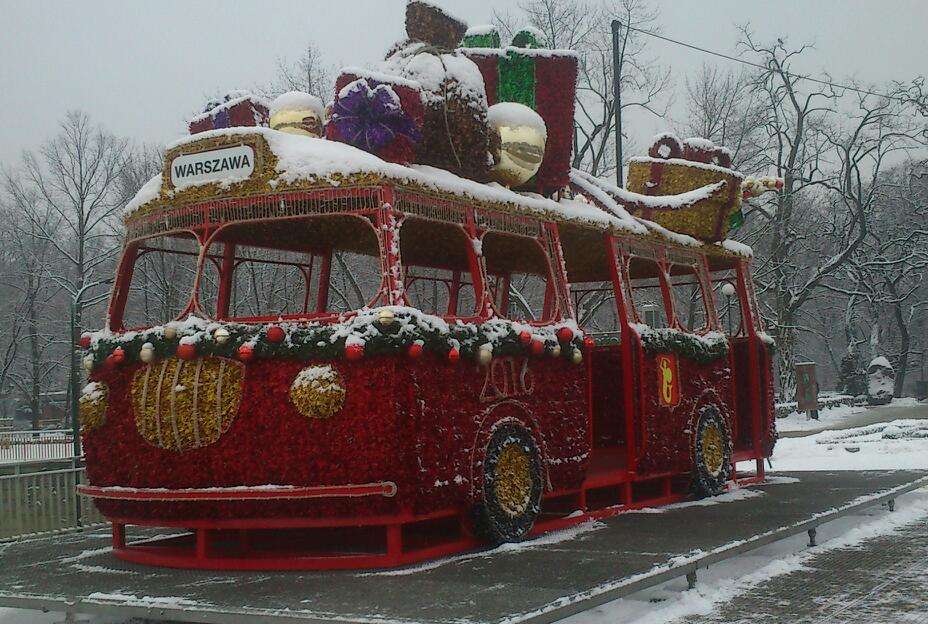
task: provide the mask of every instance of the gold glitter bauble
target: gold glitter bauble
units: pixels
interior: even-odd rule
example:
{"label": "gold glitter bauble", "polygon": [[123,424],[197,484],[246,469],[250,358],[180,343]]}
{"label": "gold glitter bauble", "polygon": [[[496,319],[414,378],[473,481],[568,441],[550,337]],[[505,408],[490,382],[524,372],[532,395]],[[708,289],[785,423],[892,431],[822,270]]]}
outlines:
{"label": "gold glitter bauble", "polygon": [[105,420],[105,415],[108,403],[108,388],[104,383],[98,382],[90,382],[83,388],[82,393],[79,399],[79,422],[81,427],[81,431],[85,433],[98,428],[104,424]]}
{"label": "gold glitter bauble", "polygon": [[500,135],[500,160],[491,168],[490,177],[504,186],[521,186],[536,174],[544,157],[547,133],[544,122],[538,114],[528,107],[517,103],[503,102],[490,107],[488,114],[488,120],[493,130]]}
{"label": "gold glitter bauble", "polygon": [[151,445],[174,451],[183,451],[202,447],[215,443],[228,429],[237,415],[241,399],[244,365],[239,361],[216,357],[206,357],[188,361],[173,357],[141,367],[134,375],[131,388],[131,395],[137,428],[141,436]]}
{"label": "gold glitter bauble", "polygon": [[291,385],[290,394],[291,401],[300,413],[309,418],[328,418],[338,413],[343,408],[346,392],[338,371],[328,365],[305,367],[296,377]]}
{"label": "gold glitter bauble", "polygon": [[271,128],[282,132],[318,138],[322,137],[322,129],[323,125],[321,116],[314,110],[306,108],[307,109],[292,109],[276,111],[270,116],[269,124]]}

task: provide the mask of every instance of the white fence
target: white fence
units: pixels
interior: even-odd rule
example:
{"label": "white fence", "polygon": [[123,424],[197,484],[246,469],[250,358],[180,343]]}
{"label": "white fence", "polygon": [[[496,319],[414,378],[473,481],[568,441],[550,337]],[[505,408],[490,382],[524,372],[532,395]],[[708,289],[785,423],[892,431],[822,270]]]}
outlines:
{"label": "white fence", "polygon": [[83,467],[0,476],[0,539],[37,533],[60,531],[105,522],[90,500],[77,496],[76,487],[85,480]]}
{"label": "white fence", "polygon": [[69,430],[52,430],[48,431],[0,431],[0,465],[42,461],[67,459],[73,457],[73,433]]}

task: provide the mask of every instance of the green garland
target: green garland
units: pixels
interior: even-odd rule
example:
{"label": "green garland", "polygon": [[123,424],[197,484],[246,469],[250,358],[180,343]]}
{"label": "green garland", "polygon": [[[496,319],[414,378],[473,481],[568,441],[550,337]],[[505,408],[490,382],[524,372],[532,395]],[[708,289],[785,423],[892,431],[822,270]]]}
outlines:
{"label": "green garland", "polygon": [[648,327],[638,326],[637,330],[640,336],[644,350],[649,353],[666,353],[671,352],[701,364],[708,364],[726,356],[729,351],[729,342],[722,334],[718,334],[718,338],[701,337],[672,328],[654,329]]}
{"label": "green garland", "polygon": [[[239,348],[246,343],[253,348],[253,358],[286,358],[302,360],[332,360],[344,357],[348,335],[363,340],[365,356],[404,354],[413,343],[421,342],[426,350],[447,357],[452,348],[457,347],[461,358],[477,358],[481,346],[491,343],[493,356],[531,354],[531,344],[525,345],[520,339],[521,325],[498,318],[481,324],[454,324],[446,325],[423,322],[409,314],[397,313],[392,323],[366,322],[346,332],[351,323],[330,325],[289,323],[285,322],[250,325],[231,323],[203,323],[199,328],[181,330],[171,339],[165,338],[164,327],[124,334],[97,334],[84,354],[91,357],[94,367],[101,365],[118,347],[123,349],[126,362],[140,361],[140,352],[144,343],[152,343],[154,360],[175,356],[182,337],[193,337],[197,356],[213,356],[237,358]],[[561,347],[560,357],[570,360],[574,351],[582,348],[582,338],[576,335],[568,344],[560,344],[552,328],[539,333],[536,328],[532,338],[544,340],[546,354],[550,354],[557,344]],[[280,343],[268,340],[267,331],[272,325],[284,328],[285,338]],[[229,338],[223,343],[217,342],[214,331],[219,326],[229,332]]]}

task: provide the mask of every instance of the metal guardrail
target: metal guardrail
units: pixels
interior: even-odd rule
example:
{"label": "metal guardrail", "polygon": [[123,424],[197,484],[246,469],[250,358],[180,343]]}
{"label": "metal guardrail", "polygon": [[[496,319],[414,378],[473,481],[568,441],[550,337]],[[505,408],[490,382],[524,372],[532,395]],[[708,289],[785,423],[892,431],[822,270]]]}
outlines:
{"label": "metal guardrail", "polygon": [[63,531],[106,522],[93,504],[81,498],[77,492],[77,485],[86,483],[85,470],[82,466],[64,469],[0,476],[0,539],[12,538],[31,534]]}
{"label": "metal guardrail", "polygon": [[38,430],[34,431],[0,431],[0,465],[50,460],[58,460],[72,458],[74,452],[73,445],[74,439],[72,430]]}

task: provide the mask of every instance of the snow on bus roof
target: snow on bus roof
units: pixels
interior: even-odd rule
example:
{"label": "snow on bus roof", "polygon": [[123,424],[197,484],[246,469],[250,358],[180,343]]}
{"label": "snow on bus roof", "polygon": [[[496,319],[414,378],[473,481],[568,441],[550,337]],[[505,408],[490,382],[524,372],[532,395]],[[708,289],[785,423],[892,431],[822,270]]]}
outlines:
{"label": "snow on bus roof", "polygon": [[[631,216],[621,205],[609,196],[609,183],[580,172],[571,176],[609,210],[605,211],[593,204],[567,199],[556,201],[534,194],[518,193],[495,183],[485,184],[462,178],[448,171],[425,165],[406,166],[385,161],[374,155],[344,143],[285,133],[262,127],[237,127],[208,131],[184,137],[167,145],[166,149],[171,150],[206,139],[261,134],[277,159],[277,177],[269,182],[272,187],[278,183],[293,183],[358,174],[371,174],[402,183],[406,182],[439,192],[463,196],[482,202],[511,205],[522,211],[543,217],[547,215],[564,220],[601,229],[608,229],[640,235],[655,234],[671,242],[692,247],[705,245],[692,237],[669,231],[649,221]],[[124,216],[128,217],[144,205],[160,199],[170,200],[170,194],[162,196],[162,175],[158,174],[148,181],[125,206]],[[753,255],[749,247],[733,240],[716,245],[725,253],[749,257]]]}
{"label": "snow on bus roof", "polygon": [[[549,214],[568,220],[578,221],[603,229],[608,228],[639,233],[640,229],[631,220],[620,220],[592,206],[579,203],[562,204],[540,196],[528,196],[517,193],[497,184],[485,184],[462,178],[444,170],[424,165],[405,166],[385,161],[372,154],[340,142],[289,134],[262,127],[240,127],[213,130],[182,138],[167,145],[167,151],[206,139],[260,134],[267,142],[269,148],[277,158],[277,177],[271,181],[271,186],[277,183],[290,183],[357,174],[372,174],[400,182],[407,182],[440,192],[465,196],[478,201],[514,205],[523,210],[542,216]],[[162,176],[159,174],[146,183],[124,209],[124,216],[129,216],[142,206],[161,197]],[[210,182],[195,182],[183,188]]]}

